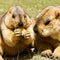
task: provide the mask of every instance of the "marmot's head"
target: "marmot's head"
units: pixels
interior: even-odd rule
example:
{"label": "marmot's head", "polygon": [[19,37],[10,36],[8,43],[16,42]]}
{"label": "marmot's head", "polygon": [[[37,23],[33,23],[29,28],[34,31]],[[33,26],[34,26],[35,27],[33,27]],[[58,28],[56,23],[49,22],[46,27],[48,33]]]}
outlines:
{"label": "marmot's head", "polygon": [[43,10],[42,11],[36,18],[37,19],[37,23],[36,26],[39,34],[45,36],[46,37],[51,36],[55,37],[59,35],[60,33],[60,8],[58,7],[48,7]]}
{"label": "marmot's head", "polygon": [[28,16],[21,7],[17,6],[13,7],[11,7],[8,11],[5,16],[5,25],[9,28],[14,29],[20,27],[28,28],[27,27],[29,26],[30,22],[30,18]]}

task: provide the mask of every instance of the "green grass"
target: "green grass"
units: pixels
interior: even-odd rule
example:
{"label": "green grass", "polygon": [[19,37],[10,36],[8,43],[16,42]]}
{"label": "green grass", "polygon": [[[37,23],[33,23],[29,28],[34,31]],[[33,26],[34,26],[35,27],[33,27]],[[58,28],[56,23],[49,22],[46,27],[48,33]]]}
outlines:
{"label": "green grass", "polygon": [[[0,14],[4,13],[5,12],[8,11],[9,8],[13,6],[22,6],[22,7],[31,18],[35,17],[44,8],[48,6],[50,6],[50,5],[57,6],[58,5],[59,6],[60,5],[60,0],[0,0]],[[10,59],[10,60],[22,60],[22,59],[17,59],[18,58],[14,59],[14,57],[12,59],[9,58],[9,59],[6,59],[6,56],[5,56],[5,60],[9,60]],[[27,56],[24,55],[24,57],[22,56],[22,58],[24,58],[24,60],[28,60],[30,57],[28,58]],[[27,59],[25,59],[25,56]],[[41,60],[44,60],[44,59],[41,59]],[[47,60],[46,58],[45,60]],[[29,56],[31,56],[29,55]],[[35,60],[35,59],[34,59]],[[38,59],[37,59],[38,60]],[[39,59],[40,60],[40,59]],[[49,59],[48,60],[49,60]]]}
{"label": "green grass", "polygon": [[41,10],[42,9],[46,7],[47,6],[54,5],[55,6],[60,5],[60,0],[0,0],[0,14],[7,11],[9,7],[10,9],[11,6],[15,6],[18,5],[23,7],[23,8],[30,17],[35,17]]}

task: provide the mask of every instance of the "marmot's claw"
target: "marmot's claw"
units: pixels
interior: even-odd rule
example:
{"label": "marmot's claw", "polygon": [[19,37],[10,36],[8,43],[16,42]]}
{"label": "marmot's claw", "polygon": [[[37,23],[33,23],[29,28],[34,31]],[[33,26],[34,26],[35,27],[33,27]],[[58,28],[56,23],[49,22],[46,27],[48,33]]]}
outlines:
{"label": "marmot's claw", "polygon": [[53,53],[53,60],[57,60],[59,58],[58,55]]}
{"label": "marmot's claw", "polygon": [[52,52],[49,50],[41,52],[41,55],[45,57],[47,57],[51,59],[52,59]]}
{"label": "marmot's claw", "polygon": [[28,32],[24,34],[24,38],[28,39],[29,37],[30,39],[30,33]]}
{"label": "marmot's claw", "polygon": [[15,36],[21,36],[22,34],[21,30],[19,29],[15,29],[14,32]]}

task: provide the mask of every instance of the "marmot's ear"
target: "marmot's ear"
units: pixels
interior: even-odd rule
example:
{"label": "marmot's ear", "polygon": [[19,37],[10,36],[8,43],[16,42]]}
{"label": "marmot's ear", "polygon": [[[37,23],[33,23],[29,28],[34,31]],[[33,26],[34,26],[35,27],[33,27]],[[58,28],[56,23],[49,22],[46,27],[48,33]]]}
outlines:
{"label": "marmot's ear", "polygon": [[11,10],[11,8],[6,12],[11,13],[12,8]]}
{"label": "marmot's ear", "polygon": [[50,7],[47,7],[40,12],[36,17],[37,20],[38,18],[38,20],[43,16],[44,16],[46,12],[47,12],[52,8],[54,7],[52,6],[48,6]]}
{"label": "marmot's ear", "polygon": [[0,15],[0,19],[2,22],[2,19],[4,19],[7,13],[6,11],[4,14]]}
{"label": "marmot's ear", "polygon": [[7,12],[10,14],[12,13],[12,12],[15,8],[16,7],[13,7],[9,8]]}

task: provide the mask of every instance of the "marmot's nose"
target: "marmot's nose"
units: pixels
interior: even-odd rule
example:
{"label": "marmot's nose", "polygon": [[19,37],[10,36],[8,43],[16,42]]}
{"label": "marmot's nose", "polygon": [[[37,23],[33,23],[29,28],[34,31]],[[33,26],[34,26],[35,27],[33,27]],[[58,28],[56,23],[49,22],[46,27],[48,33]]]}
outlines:
{"label": "marmot's nose", "polygon": [[23,26],[23,23],[22,22],[17,25],[19,26]]}

